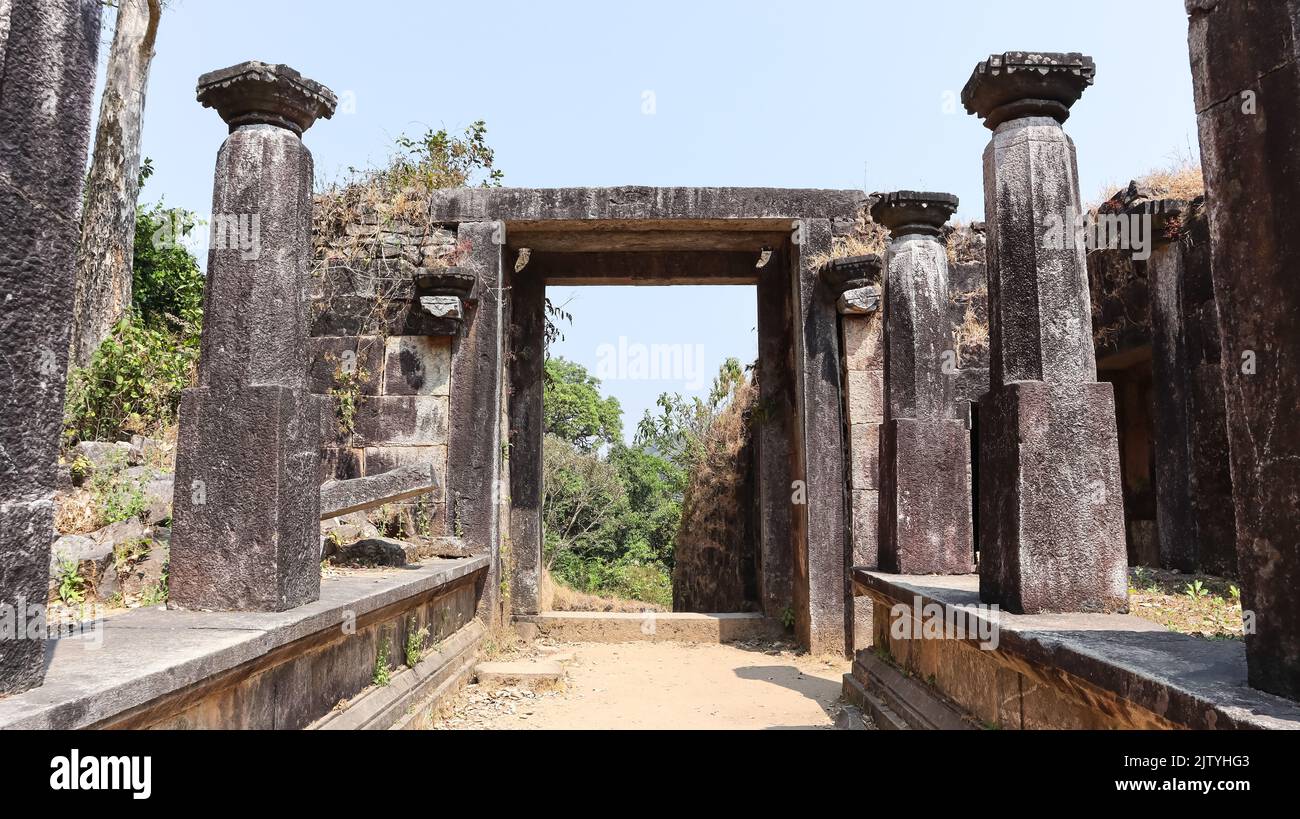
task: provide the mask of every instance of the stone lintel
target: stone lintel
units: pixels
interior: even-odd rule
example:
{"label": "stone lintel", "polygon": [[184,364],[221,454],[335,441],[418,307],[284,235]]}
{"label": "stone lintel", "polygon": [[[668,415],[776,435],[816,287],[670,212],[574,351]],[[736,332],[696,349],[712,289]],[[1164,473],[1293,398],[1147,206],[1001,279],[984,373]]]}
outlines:
{"label": "stone lintel", "polygon": [[938,237],[943,227],[957,209],[960,200],[955,195],[944,193],[908,191],[904,190],[881,194],[871,209],[872,220],[888,228],[893,239],[903,235],[914,234]]}
{"label": "stone lintel", "polygon": [[198,80],[197,99],[205,107],[214,108],[233,131],[244,125],[268,124],[287,129],[300,136],[318,119],[330,119],[336,110],[337,96],[325,86],[305,77],[295,70],[283,64],[270,64],[258,61],[248,61],[204,74]]}
{"label": "stone lintel", "polygon": [[1010,120],[1028,117],[1049,117],[1061,123],[1068,119],[1071,107],[1094,81],[1095,65],[1092,58],[1078,53],[1043,53],[1013,51],[991,56],[977,65],[962,92],[961,99],[968,113],[979,116],[991,131]]}
{"label": "stone lintel", "polygon": [[430,198],[430,216],[432,222],[447,223],[500,220],[526,223],[575,222],[565,229],[604,229],[607,222],[658,221],[677,224],[714,221],[720,223],[709,227],[771,231],[775,226],[788,231],[791,219],[820,218],[851,224],[867,200],[863,191],[851,190],[621,186],[586,188],[464,188],[435,191]]}

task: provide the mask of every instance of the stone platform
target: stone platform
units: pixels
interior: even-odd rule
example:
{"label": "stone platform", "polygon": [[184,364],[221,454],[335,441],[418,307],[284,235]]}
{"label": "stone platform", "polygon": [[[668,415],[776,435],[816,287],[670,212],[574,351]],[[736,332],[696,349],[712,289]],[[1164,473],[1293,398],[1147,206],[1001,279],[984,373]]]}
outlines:
{"label": "stone platform", "polygon": [[[1019,615],[979,607],[978,576],[899,576],[857,568],[853,570],[854,594],[869,597],[874,607],[875,657],[888,661],[889,668],[906,672],[906,682],[926,685],[927,693],[966,711],[979,725],[1008,729],[1081,728],[1300,729],[1300,704],[1249,688],[1244,645],[1236,640],[1209,640],[1170,632],[1157,623],[1123,614],[1063,614]],[[940,611],[945,622],[964,624],[964,633],[927,634],[924,624]],[[889,690],[884,696],[922,708],[916,697],[880,676]],[[896,626],[890,609],[901,605],[914,626],[909,636]]]}
{"label": "stone platform", "polygon": [[[436,645],[407,686],[399,670],[385,691],[402,689],[416,692],[400,702],[404,708],[435,689],[427,681],[441,671],[441,664],[464,663],[477,646],[483,629],[473,617],[489,558],[475,557],[453,560],[436,560],[405,568],[323,579],[319,601],[282,612],[231,613],[138,609],[105,619],[97,635],[46,641],[46,684],[0,701],[0,729],[159,728],[235,728],[292,729],[308,727],[369,687],[385,640],[391,665],[400,668],[408,628],[428,627],[427,645]],[[390,725],[404,715],[388,701],[357,723]]]}

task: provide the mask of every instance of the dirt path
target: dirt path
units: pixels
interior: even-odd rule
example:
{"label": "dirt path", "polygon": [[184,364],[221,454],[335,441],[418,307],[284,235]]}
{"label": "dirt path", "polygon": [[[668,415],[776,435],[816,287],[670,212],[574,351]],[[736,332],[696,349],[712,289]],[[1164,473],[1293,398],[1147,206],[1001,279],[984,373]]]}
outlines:
{"label": "dirt path", "polygon": [[780,647],[762,645],[647,643],[587,644],[542,647],[539,651],[561,661],[568,675],[562,690],[536,692],[519,688],[488,689],[474,684],[466,688],[436,727],[453,729],[731,729],[830,728],[841,706],[839,700],[842,674],[849,669],[847,662],[809,658]]}

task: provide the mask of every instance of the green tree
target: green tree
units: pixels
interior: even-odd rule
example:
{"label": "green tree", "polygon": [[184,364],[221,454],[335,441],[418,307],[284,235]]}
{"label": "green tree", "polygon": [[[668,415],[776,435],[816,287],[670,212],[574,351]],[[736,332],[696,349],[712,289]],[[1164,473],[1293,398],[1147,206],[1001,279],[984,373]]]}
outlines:
{"label": "green tree", "polygon": [[622,434],[622,410],[616,398],[600,396],[600,381],[590,375],[583,366],[560,358],[548,358],[545,363],[545,378],[543,408],[544,432],[566,441],[582,452],[591,452],[620,441]]}
{"label": "green tree", "polygon": [[182,390],[191,384],[198,356],[204,278],[193,255],[180,242],[198,223],[192,212],[158,206],[138,209],[136,217],[131,308],[96,350],[88,367],[71,369],[65,409],[65,427],[76,438],[114,440],[127,433],[155,434],[175,421]]}

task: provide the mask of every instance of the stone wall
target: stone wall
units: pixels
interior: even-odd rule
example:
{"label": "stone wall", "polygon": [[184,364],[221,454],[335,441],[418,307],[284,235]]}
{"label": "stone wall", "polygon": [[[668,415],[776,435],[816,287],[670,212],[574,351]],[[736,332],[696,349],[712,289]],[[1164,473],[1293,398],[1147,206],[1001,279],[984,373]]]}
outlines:
{"label": "stone wall", "polygon": [[[314,232],[316,266],[312,278],[312,303],[310,385],[314,393],[330,396],[333,413],[324,417],[321,480],[353,478],[378,474],[404,465],[433,463],[445,488],[452,340],[460,322],[421,309],[419,279],[425,272],[447,270],[457,258],[457,242],[454,230],[367,210],[322,214],[319,200]],[[421,534],[448,535],[445,491],[402,506]]]}

